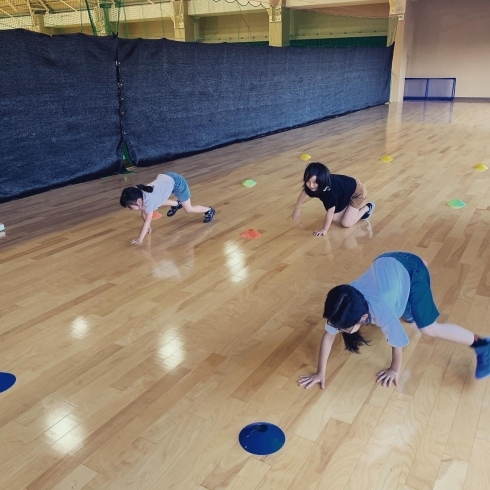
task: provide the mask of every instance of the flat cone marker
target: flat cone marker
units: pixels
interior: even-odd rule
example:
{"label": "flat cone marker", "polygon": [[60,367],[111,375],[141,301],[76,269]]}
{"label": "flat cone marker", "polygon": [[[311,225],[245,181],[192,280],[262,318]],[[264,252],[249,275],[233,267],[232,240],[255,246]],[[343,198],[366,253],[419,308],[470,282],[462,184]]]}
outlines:
{"label": "flat cone marker", "polygon": [[457,199],[453,199],[449,201],[448,200],[447,205],[454,209],[458,209],[462,208],[466,206],[466,203],[461,200]]}
{"label": "flat cone marker", "polygon": [[473,167],[476,171],[482,172],[488,169],[488,167],[486,165],[482,164],[478,164]]}
{"label": "flat cone marker", "polygon": [[258,231],[253,229],[249,229],[241,233],[241,238],[252,239],[258,238],[262,235]]}
{"label": "flat cone marker", "polygon": [[312,158],[311,157],[310,155],[305,153],[304,155],[303,153],[300,157],[303,161],[307,161]]}
{"label": "flat cone marker", "polygon": [[389,163],[393,161],[393,158],[392,157],[387,155],[388,156],[383,156],[380,160],[384,163]]}
{"label": "flat cone marker", "polygon": [[273,424],[265,422],[256,422],[245,427],[240,431],[238,439],[241,446],[244,450],[252,454],[259,455],[265,455],[272,454],[280,450],[283,446],[286,440],[284,432],[277,426]]}
{"label": "flat cone marker", "polygon": [[258,184],[254,181],[250,179],[246,179],[242,184],[244,186],[248,188],[250,188]]}
{"label": "flat cone marker", "polygon": [[158,212],[154,211],[152,216],[152,220],[156,220],[162,217],[162,216],[163,215]]}
{"label": "flat cone marker", "polygon": [[6,391],[14,385],[16,381],[16,376],[10,373],[4,372],[0,372],[0,393]]}

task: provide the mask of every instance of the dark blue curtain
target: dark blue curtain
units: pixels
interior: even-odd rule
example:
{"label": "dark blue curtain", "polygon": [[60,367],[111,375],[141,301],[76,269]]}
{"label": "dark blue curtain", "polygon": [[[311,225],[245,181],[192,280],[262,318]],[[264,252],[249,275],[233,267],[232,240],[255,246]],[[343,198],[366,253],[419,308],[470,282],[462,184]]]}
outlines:
{"label": "dark blue curtain", "polygon": [[121,136],[118,91],[116,76],[117,39],[86,36],[81,34],[50,37],[28,31],[18,30],[14,31],[0,31],[0,127],[1,143],[0,202],[90,178],[111,174],[119,169]]}
{"label": "dark blue curtain", "polygon": [[123,140],[127,143],[131,157],[136,165],[152,165],[173,158],[385,103],[389,96],[392,48],[277,48],[229,44],[210,45],[159,40],[132,40],[93,37],[80,34],[51,37],[27,31],[0,31],[0,126],[1,144],[0,202],[71,183],[111,174],[120,169]]}
{"label": "dark blue curtain", "polygon": [[246,139],[388,102],[391,70],[392,48],[341,48],[337,49],[277,48],[231,44],[207,44],[183,43],[165,40],[121,40],[119,49],[120,75],[123,84],[124,102],[123,127],[131,156],[137,165],[150,165],[182,155]]}

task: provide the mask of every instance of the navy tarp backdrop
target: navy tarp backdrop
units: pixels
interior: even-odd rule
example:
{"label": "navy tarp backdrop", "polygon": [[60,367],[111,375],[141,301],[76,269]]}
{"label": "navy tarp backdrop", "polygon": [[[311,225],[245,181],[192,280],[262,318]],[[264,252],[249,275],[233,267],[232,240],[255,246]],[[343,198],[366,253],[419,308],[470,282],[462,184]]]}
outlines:
{"label": "navy tarp backdrop", "polygon": [[392,48],[278,48],[232,44],[191,44],[165,40],[121,40],[119,49],[120,77],[123,84],[124,104],[123,125],[131,156],[138,165],[150,165],[184,154],[304,124],[313,121],[385,103],[388,99],[391,71]]}
{"label": "navy tarp backdrop", "polygon": [[112,174],[119,168],[120,160],[118,156],[121,138],[115,61],[117,52],[117,39],[92,37],[83,35],[47,36],[27,31],[18,30],[14,31],[0,31],[0,131],[1,145],[0,202],[16,197],[51,188],[86,178]]}
{"label": "navy tarp backdrop", "polygon": [[[0,130],[1,144],[0,202],[73,182],[111,174],[120,169],[122,140],[126,142],[136,165],[150,165],[183,155],[384,103],[388,100],[391,69],[392,48],[281,48],[226,44],[211,45],[157,40],[126,40],[79,35],[49,36],[19,30],[0,32]],[[115,59],[120,61],[118,74]]]}

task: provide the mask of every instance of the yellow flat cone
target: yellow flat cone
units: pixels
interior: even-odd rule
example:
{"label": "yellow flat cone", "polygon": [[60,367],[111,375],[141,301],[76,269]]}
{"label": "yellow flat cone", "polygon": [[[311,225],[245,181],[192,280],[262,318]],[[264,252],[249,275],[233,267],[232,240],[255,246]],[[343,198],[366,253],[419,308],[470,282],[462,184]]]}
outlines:
{"label": "yellow flat cone", "polygon": [[393,161],[393,158],[390,156],[385,156],[379,159],[381,160],[381,161],[385,163],[389,163]]}
{"label": "yellow flat cone", "polygon": [[482,172],[488,169],[488,167],[486,165],[482,164],[478,164],[473,167],[473,168],[478,171]]}
{"label": "yellow flat cone", "polygon": [[303,153],[300,157],[303,161],[307,161],[312,158],[311,157],[310,155],[305,153],[304,155]]}

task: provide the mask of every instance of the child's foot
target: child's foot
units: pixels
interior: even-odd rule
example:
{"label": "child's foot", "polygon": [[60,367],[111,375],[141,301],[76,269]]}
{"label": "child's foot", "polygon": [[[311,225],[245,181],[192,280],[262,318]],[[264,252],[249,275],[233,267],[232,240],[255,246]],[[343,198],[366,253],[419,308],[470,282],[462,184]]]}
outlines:
{"label": "child's foot", "polygon": [[406,316],[402,316],[402,320],[403,320],[408,323],[414,323],[414,318],[410,316],[404,317]]}
{"label": "child's foot", "polygon": [[170,217],[174,216],[177,212],[178,210],[182,208],[182,203],[181,205],[180,201],[177,201],[177,206],[171,206],[167,213],[167,216]]}
{"label": "child's foot", "polygon": [[490,337],[485,338],[486,344],[474,347],[474,350],[477,357],[477,363],[475,375],[476,379],[481,379],[486,377],[490,375]]}
{"label": "child's foot", "polygon": [[368,207],[368,211],[361,217],[361,220],[366,220],[370,218],[374,210],[375,206],[376,205],[372,202],[370,202],[365,205]]}
{"label": "child's foot", "polygon": [[204,223],[208,223],[211,222],[214,216],[216,211],[211,206],[210,208],[204,215]]}

